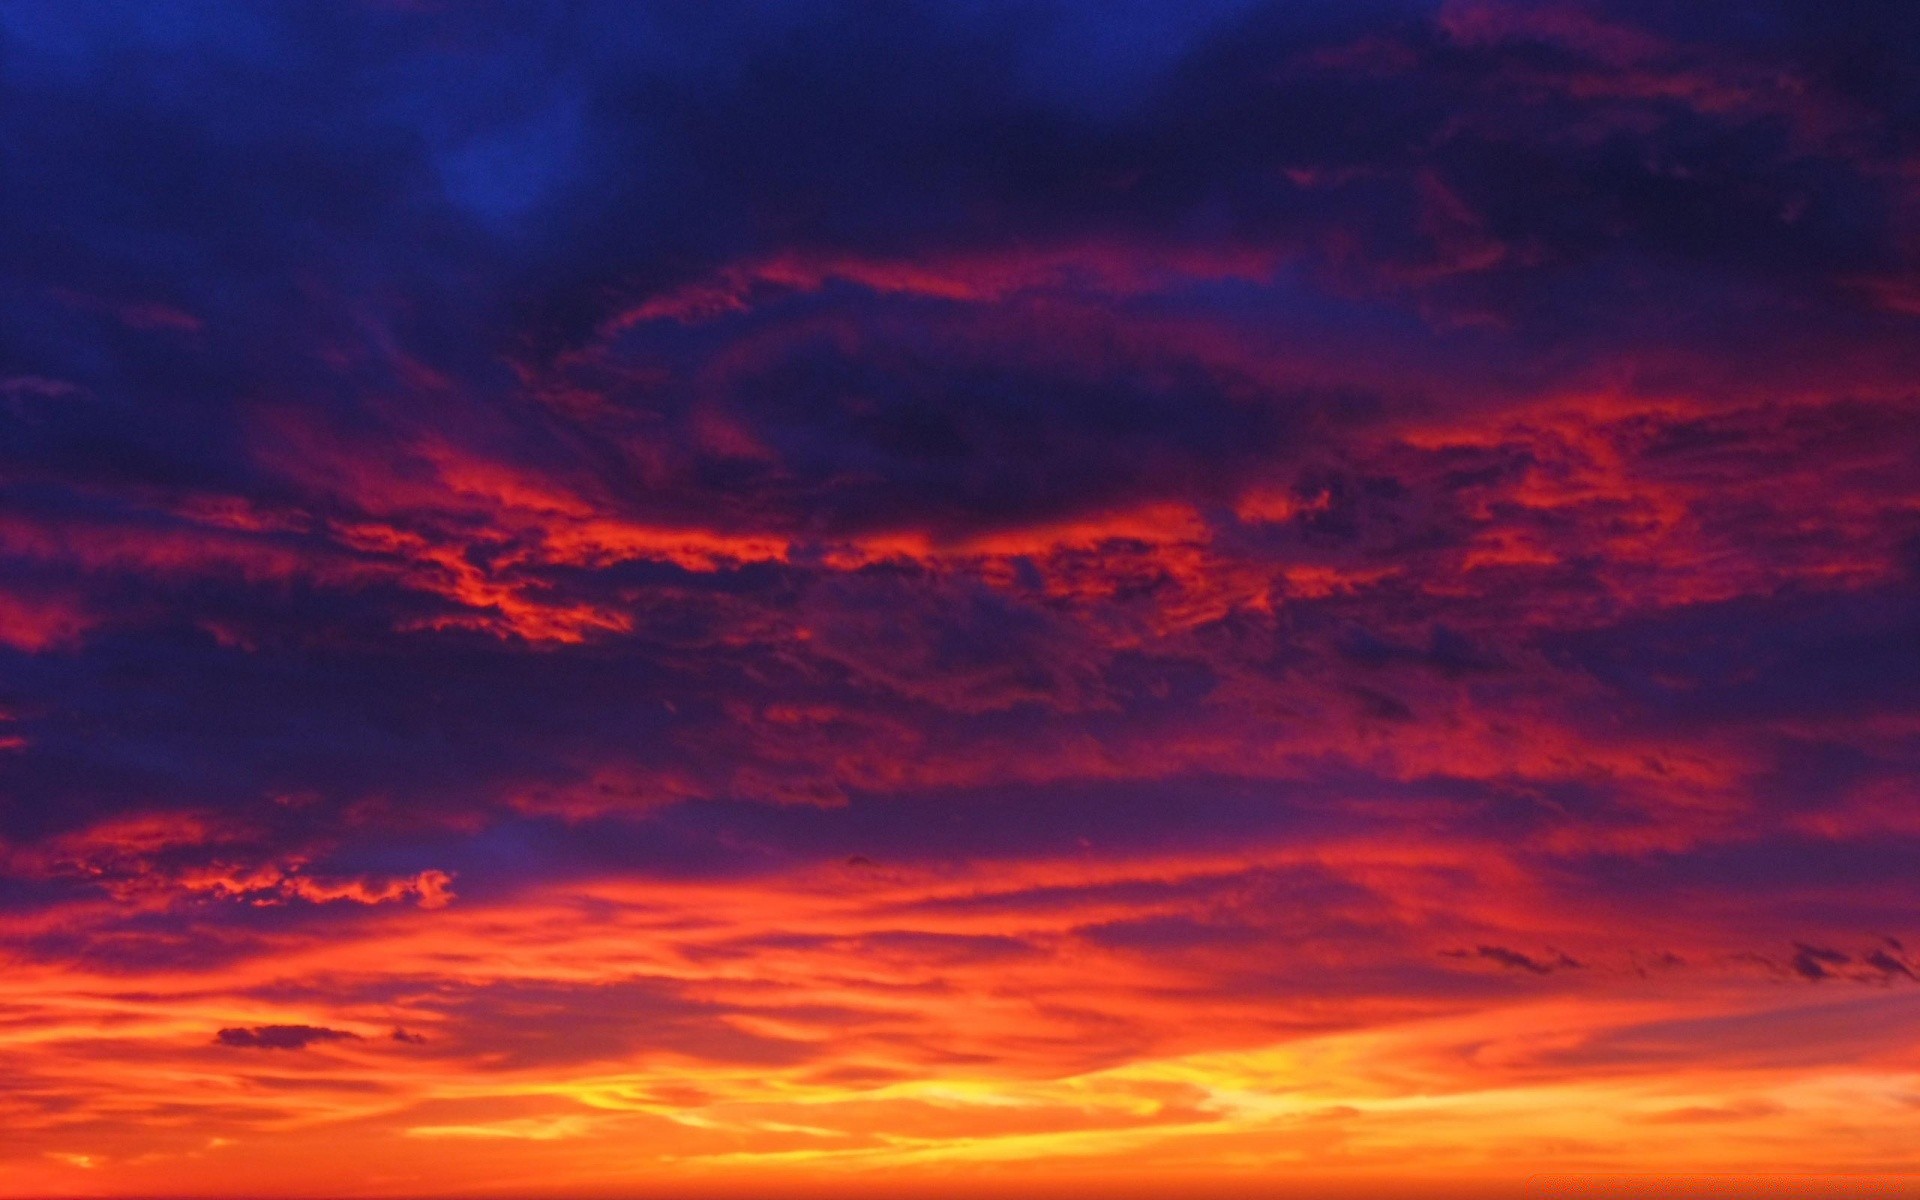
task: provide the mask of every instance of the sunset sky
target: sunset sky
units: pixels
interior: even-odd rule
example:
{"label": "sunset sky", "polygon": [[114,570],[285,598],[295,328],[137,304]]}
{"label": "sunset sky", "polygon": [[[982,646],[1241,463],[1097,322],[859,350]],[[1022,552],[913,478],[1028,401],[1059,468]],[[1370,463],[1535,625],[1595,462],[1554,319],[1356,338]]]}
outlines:
{"label": "sunset sky", "polygon": [[1903,0],[568,0],[5,0],[0,3],[0,1197],[1521,1196],[1627,1177],[1920,1173],[1920,6]]}

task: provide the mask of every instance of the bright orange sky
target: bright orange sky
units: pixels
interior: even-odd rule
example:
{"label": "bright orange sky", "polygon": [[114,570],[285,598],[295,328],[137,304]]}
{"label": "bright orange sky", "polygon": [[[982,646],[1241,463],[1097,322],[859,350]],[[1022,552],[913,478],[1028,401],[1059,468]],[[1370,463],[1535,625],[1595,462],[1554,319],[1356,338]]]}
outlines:
{"label": "bright orange sky", "polygon": [[0,689],[0,1197],[834,1196],[1920,1196],[1920,8],[1887,0],[1550,0],[467,5],[426,0],[88,5],[22,0],[0,7]]}
{"label": "bright orange sky", "polygon": [[[10,971],[5,982],[16,1191],[166,1193],[184,1182],[217,1194],[619,1192],[641,1179],[699,1191],[963,1185],[970,1191],[1134,1182],[1147,1190],[1260,1178],[1515,1179],[1535,1172],[1900,1170],[1913,1166],[1913,1053],[1885,1035],[1915,1020],[1920,991],[1873,988],[1811,992],[1746,969],[1649,962],[1636,948],[1654,938],[1706,963],[1729,949],[1690,941],[1684,914],[1621,926],[1612,914],[1473,900],[1469,866],[1409,847],[1369,845],[1293,855],[1044,859],[994,873],[846,867],[724,883],[591,882],[531,889],[508,903],[384,908],[242,945],[176,949],[185,960],[87,970],[51,963]],[[1546,977],[1522,994],[1426,965],[1470,927],[1581,938],[1579,983]],[[1238,935],[1226,950],[1145,956],[1116,933],[1201,915]],[[1266,928],[1251,937],[1233,915],[1315,886],[1352,890],[1343,904],[1313,906],[1313,931]],[[40,915],[40,929],[85,929],[114,915],[98,902]],[[1391,891],[1393,911],[1378,909],[1355,880]],[[304,1048],[244,1046],[274,1033]]]}

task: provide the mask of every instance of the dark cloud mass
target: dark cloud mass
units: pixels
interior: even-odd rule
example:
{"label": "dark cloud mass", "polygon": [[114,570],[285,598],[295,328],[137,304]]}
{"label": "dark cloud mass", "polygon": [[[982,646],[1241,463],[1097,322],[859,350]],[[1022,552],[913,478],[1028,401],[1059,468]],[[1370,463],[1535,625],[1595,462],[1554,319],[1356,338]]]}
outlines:
{"label": "dark cloud mass", "polygon": [[587,1195],[682,1183],[756,1194],[861,1181],[1246,1186],[1433,1164],[1396,1195],[1534,1170],[1920,1170],[1894,1097],[1917,1097],[1920,720],[1920,14],[1894,0],[1299,0],[473,4],[12,1],[0,10],[0,1069],[0,1194],[237,1195],[545,1190]]}

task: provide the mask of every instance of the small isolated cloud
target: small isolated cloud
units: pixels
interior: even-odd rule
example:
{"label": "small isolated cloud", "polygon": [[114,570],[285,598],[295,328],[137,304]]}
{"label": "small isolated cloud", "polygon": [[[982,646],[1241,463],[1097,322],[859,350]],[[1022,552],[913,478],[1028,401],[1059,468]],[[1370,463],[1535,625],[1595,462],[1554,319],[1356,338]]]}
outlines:
{"label": "small isolated cloud", "polygon": [[1912,964],[1885,949],[1875,949],[1864,956],[1862,960],[1864,964],[1889,979],[1901,977],[1911,980],[1920,980]]}
{"label": "small isolated cloud", "polygon": [[1789,963],[1794,973],[1810,981],[1818,981],[1833,977],[1834,972],[1832,968],[1848,964],[1851,960],[1849,955],[1833,949],[1795,942],[1795,953]]}
{"label": "small isolated cloud", "polygon": [[231,1027],[220,1029],[215,1038],[215,1044],[235,1048],[273,1050],[303,1050],[317,1043],[347,1040],[358,1040],[359,1035],[346,1031],[307,1025],[266,1025],[250,1027]]}
{"label": "small isolated cloud", "polygon": [[1560,951],[1551,952],[1551,957],[1536,957],[1501,946],[1481,945],[1472,950],[1452,950],[1442,952],[1447,957],[1484,959],[1510,969],[1520,970],[1539,975],[1546,975],[1562,969],[1579,969],[1583,964]]}

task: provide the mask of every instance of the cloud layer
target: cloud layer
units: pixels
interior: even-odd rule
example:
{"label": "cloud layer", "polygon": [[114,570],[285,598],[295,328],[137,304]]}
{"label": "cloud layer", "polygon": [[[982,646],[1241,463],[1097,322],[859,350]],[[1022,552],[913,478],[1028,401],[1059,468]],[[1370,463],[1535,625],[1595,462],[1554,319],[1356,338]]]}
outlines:
{"label": "cloud layer", "polygon": [[472,6],[368,1],[341,5],[8,5],[0,26],[0,820],[0,1192],[150,1195],[815,1190],[1232,1189],[1257,1176],[1386,1193],[1509,1186],[1535,1170],[1918,1170],[1909,1134],[1920,1088],[1920,149],[1920,24],[1890,3],[1078,3]]}

